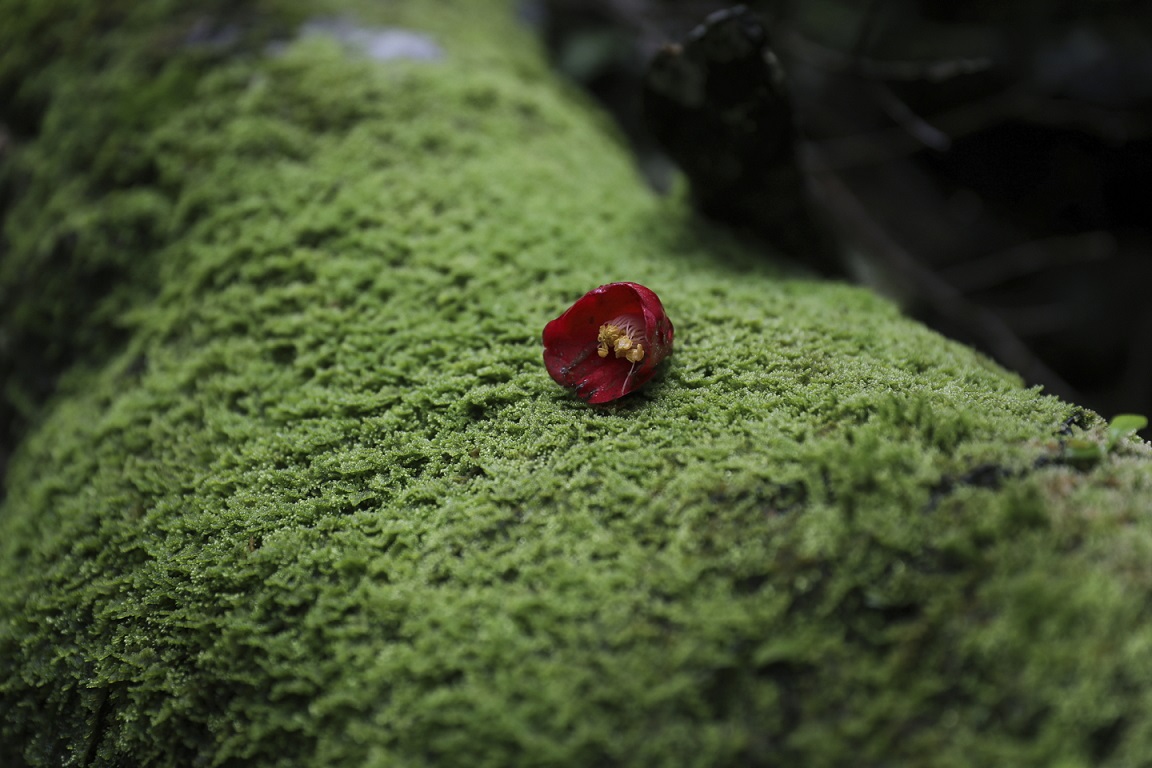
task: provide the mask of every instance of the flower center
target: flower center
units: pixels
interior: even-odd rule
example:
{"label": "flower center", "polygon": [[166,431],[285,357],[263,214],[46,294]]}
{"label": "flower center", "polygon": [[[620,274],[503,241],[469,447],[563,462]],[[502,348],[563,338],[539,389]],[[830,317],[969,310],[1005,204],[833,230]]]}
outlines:
{"label": "flower center", "polygon": [[610,351],[614,353],[615,358],[623,358],[632,363],[637,363],[642,360],[645,354],[643,346],[638,340],[643,337],[640,331],[642,325],[635,316],[625,315],[604,324],[599,328],[597,353],[602,358],[607,357]]}

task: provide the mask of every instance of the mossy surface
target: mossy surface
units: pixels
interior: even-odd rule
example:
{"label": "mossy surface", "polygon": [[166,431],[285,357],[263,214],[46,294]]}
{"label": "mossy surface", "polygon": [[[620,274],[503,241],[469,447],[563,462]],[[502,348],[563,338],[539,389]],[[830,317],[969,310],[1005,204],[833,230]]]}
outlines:
{"label": "mossy surface", "polygon": [[0,475],[10,442],[19,438],[54,387],[58,376],[72,366],[98,364],[128,338],[123,312],[156,293],[157,252],[183,232],[172,210],[184,180],[162,175],[150,132],[182,108],[212,65],[289,31],[304,12],[283,1],[278,15],[260,15],[257,2],[228,3],[215,0],[192,7],[169,0],[141,3],[112,0],[101,3],[47,0],[38,3],[6,2],[0,4],[0,209],[3,213],[0,246]]}
{"label": "mossy surface", "polygon": [[[750,257],[738,244],[695,223],[680,203],[651,198],[600,118],[551,78],[501,3],[420,1],[363,12],[360,21],[426,30],[446,52],[443,60],[373,62],[329,40],[303,40],[278,55],[220,61],[190,79],[187,105],[169,105],[140,135],[155,179],[135,181],[123,194],[165,201],[147,214],[164,235],[124,251],[151,264],[147,277],[125,276],[106,357],[72,372],[13,462],[0,518],[0,763],[40,765],[1144,765],[1152,751],[1150,451],[1131,441],[1088,469],[1063,463],[1059,435],[1071,419],[1098,436],[1100,419],[1023,385],[976,354],[917,326],[865,290],[804,279]],[[613,407],[590,408],[553,384],[541,365],[539,330],[586,290],[619,279],[656,289],[676,326],[676,350],[660,380]],[[8,229],[15,259],[32,227]]]}

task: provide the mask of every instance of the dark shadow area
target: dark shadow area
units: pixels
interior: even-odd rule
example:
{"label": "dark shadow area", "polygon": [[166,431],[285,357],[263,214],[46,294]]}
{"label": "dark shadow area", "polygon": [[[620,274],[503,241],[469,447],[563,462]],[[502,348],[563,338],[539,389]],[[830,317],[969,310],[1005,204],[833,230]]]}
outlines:
{"label": "dark shadow area", "polygon": [[[677,165],[686,172],[701,212],[802,261],[806,245],[797,232],[813,221],[833,237],[842,271],[896,299],[907,312],[949,336],[977,347],[1048,391],[1109,416],[1120,412],[1152,413],[1152,304],[1143,298],[1152,282],[1152,213],[1145,187],[1152,174],[1152,5],[1122,0],[1110,3],[946,3],[923,0],[748,2],[747,7],[702,0],[539,0],[531,13],[558,69],[581,84],[616,116],[653,188],[667,191]],[[807,264],[819,273],[836,274],[814,247]]]}

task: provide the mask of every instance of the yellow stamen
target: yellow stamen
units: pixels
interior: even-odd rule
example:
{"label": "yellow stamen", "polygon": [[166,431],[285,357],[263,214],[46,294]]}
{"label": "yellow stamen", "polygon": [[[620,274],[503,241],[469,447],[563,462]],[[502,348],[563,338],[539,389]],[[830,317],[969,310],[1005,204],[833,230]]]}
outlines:
{"label": "yellow stamen", "polygon": [[610,323],[606,323],[599,328],[597,354],[602,358],[608,357],[610,347],[614,354],[615,358],[623,358],[632,363],[637,363],[643,359],[645,353],[642,345],[633,336],[633,329]]}

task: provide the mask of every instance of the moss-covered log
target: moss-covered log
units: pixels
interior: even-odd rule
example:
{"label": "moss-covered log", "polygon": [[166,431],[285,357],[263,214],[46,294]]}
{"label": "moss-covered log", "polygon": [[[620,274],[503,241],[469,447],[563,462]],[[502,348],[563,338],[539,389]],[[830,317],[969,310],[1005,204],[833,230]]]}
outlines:
{"label": "moss-covered log", "polygon": [[[408,1],[366,5],[289,43],[305,14],[287,1],[192,13],[175,3],[0,2],[0,96],[12,114],[5,163],[4,335],[65,372],[46,406],[15,356],[6,372],[6,394],[34,423],[11,462],[0,526],[0,764],[17,765],[661,765],[1146,765],[1152,752],[1152,529],[1148,446],[1124,440],[1095,460],[1070,461],[1064,435],[1105,442],[1102,420],[1030,388],[976,354],[915,325],[865,290],[801,278],[760,261],[643,187],[605,121],[548,72],[505,3]],[[661,379],[612,407],[590,408],[551,382],[541,363],[540,329],[586,290],[613,280],[635,280],[656,289],[676,326],[677,348]]]}

